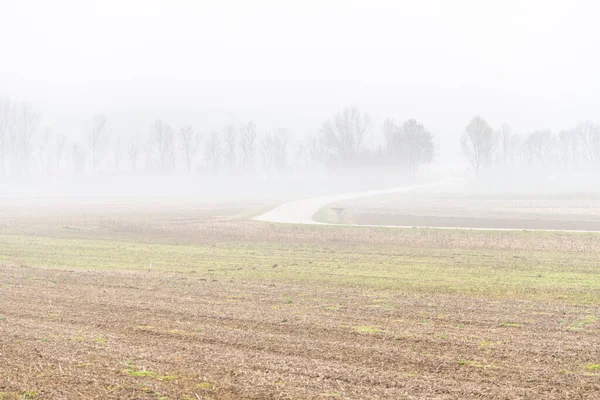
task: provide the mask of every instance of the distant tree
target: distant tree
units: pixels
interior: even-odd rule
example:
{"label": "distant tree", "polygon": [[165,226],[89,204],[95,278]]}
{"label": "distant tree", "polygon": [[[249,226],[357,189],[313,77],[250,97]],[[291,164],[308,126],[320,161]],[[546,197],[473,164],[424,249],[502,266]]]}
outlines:
{"label": "distant tree", "polygon": [[201,136],[196,132],[192,126],[186,126],[180,129],[179,135],[180,139],[180,144],[187,172],[191,172],[193,162],[195,157],[201,140]]}
{"label": "distant tree", "polygon": [[371,120],[368,114],[361,112],[357,105],[346,108],[335,115],[333,119],[325,122],[321,128],[321,135],[322,141],[330,155],[343,162],[352,162],[356,161],[361,151],[367,136],[372,127]]}
{"label": "distant tree", "polygon": [[160,166],[164,169],[168,169],[175,170],[175,136],[173,128],[168,124],[165,123],[160,120],[156,120],[153,125],[151,133],[151,142],[158,156],[160,162]]}
{"label": "distant tree", "polygon": [[523,140],[522,135],[518,134],[511,134],[510,145],[511,151],[509,154],[509,162],[514,163],[522,161],[522,144]]}
{"label": "distant tree", "polygon": [[582,149],[584,153],[583,156],[586,160],[595,165],[600,164],[600,126],[590,121],[578,123],[575,129],[576,135],[581,140]]}
{"label": "distant tree", "polygon": [[38,125],[40,121],[40,114],[29,103],[19,103],[13,109],[12,114],[13,118],[12,127],[12,133],[13,155],[15,162],[15,172],[20,173],[29,172],[29,159],[33,151],[33,137],[37,130]]}
{"label": "distant tree", "polygon": [[412,119],[405,122],[402,126],[400,131],[405,138],[408,156],[408,160],[412,168],[413,174],[415,174],[418,167],[424,164],[432,163],[433,159],[435,147],[433,140],[433,136],[429,130],[415,120]]}
{"label": "distant tree", "polygon": [[108,121],[104,115],[100,114],[95,114],[92,119],[86,126],[87,133],[86,136],[86,142],[92,158],[92,169],[96,173],[98,165],[103,159],[105,155],[109,141],[109,126]]}
{"label": "distant tree", "polygon": [[276,150],[275,139],[274,135],[270,134],[266,134],[260,141],[260,150],[262,157],[263,167],[268,177],[270,174],[275,162],[275,154]]}
{"label": "distant tree", "polygon": [[245,170],[251,170],[254,168],[256,148],[256,143],[257,135],[256,128],[253,122],[249,122],[242,126],[240,130],[241,153],[242,159],[242,165]]}
{"label": "distant tree", "polygon": [[304,164],[306,160],[306,148],[304,143],[300,143],[296,146],[294,154],[295,168],[297,172],[301,171]]}
{"label": "distant tree", "polygon": [[515,136],[512,132],[512,128],[507,123],[503,123],[498,133],[499,153],[499,158],[504,165],[510,164],[513,161],[515,152],[515,141],[514,136]]}
{"label": "distant tree", "polygon": [[46,128],[43,134],[39,138],[36,142],[34,148],[34,152],[38,161],[39,168],[42,174],[47,174],[51,167],[50,163],[51,155],[49,151],[50,143],[53,136],[52,132],[50,128]]}
{"label": "distant tree", "polygon": [[236,155],[237,143],[237,132],[233,124],[228,124],[223,130],[223,137],[225,149],[225,158],[227,163],[231,169],[235,170],[237,167],[237,159]]}
{"label": "distant tree", "polygon": [[306,138],[305,144],[305,148],[306,166],[309,168],[314,167],[323,161],[324,157],[324,147],[316,136],[311,135]]}
{"label": "distant tree", "polygon": [[530,164],[534,164],[545,165],[551,160],[554,146],[554,138],[549,130],[538,130],[527,136],[525,144]]}
{"label": "distant tree", "polygon": [[384,121],[383,126],[383,133],[387,148],[389,149],[392,144],[393,144],[395,134],[399,129],[400,127],[393,118],[389,118]]}
{"label": "distant tree", "polygon": [[563,130],[559,132],[558,138],[558,142],[561,161],[564,165],[570,165],[575,163],[575,155],[573,138],[572,131],[568,130]]}
{"label": "distant tree", "polygon": [[491,164],[494,147],[494,140],[492,128],[480,116],[474,117],[466,128],[466,132],[461,139],[461,145],[463,153],[474,169],[477,176],[483,167]]}
{"label": "distant tree", "polygon": [[278,129],[277,131],[271,134],[267,134],[260,140],[260,149],[263,161],[263,166],[267,175],[270,176],[272,169],[276,168],[281,171],[285,169],[287,165],[287,146],[289,137],[285,129]]}
{"label": "distant tree", "polygon": [[398,126],[393,121],[389,120],[384,123],[384,130],[386,137],[388,152],[397,162],[404,163],[409,165],[414,176],[419,166],[432,162],[435,148],[432,134],[424,126],[413,119],[411,119]]}
{"label": "distant tree", "polygon": [[582,165],[587,163],[587,153],[585,149],[585,140],[583,137],[583,131],[576,127],[569,130],[572,142],[572,148],[574,163],[578,165]]}
{"label": "distant tree", "polygon": [[208,165],[212,167],[213,170],[215,170],[219,167],[221,162],[222,154],[221,140],[218,132],[212,132],[205,145],[205,157]]}
{"label": "distant tree", "polygon": [[287,168],[287,149],[289,141],[289,135],[286,129],[282,128],[278,128],[275,133],[276,141],[275,140],[276,148],[275,164],[278,170],[282,171]]}

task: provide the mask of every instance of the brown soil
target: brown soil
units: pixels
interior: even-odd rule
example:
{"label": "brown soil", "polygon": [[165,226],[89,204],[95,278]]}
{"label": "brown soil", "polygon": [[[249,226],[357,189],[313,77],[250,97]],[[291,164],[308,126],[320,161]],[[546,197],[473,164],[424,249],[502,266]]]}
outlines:
{"label": "brown soil", "polygon": [[478,196],[458,193],[453,194],[429,193],[413,193],[380,196],[343,201],[328,206],[333,211],[332,216],[340,222],[369,225],[494,229],[600,231],[600,198],[597,193],[549,194],[515,194]]}
{"label": "brown soil", "polygon": [[376,212],[372,213],[359,213],[352,218],[358,225],[382,225],[386,226],[427,227],[465,228],[480,229],[508,229],[531,230],[559,230],[582,231],[600,231],[600,221],[596,220],[576,220],[554,219],[546,217],[542,219],[521,218],[517,219],[513,219],[480,217],[472,218],[466,217],[432,216],[407,215],[379,213]]}
{"label": "brown soil", "polygon": [[89,399],[182,399],[305,399],[320,398],[381,399],[421,398],[432,399],[548,399],[599,398],[600,378],[594,365],[600,363],[599,308],[504,300],[478,300],[458,297],[363,291],[349,291],[347,287],[320,287],[313,284],[283,285],[273,283],[216,281],[190,273],[65,271],[29,267],[1,266],[0,271],[0,383],[0,398]]}

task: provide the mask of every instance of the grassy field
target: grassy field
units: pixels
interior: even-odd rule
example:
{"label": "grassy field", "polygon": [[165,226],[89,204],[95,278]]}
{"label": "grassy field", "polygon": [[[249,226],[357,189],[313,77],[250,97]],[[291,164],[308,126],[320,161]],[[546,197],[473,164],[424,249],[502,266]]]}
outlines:
{"label": "grassy field", "polygon": [[125,204],[108,208],[101,203],[64,207],[40,204],[34,208],[5,203],[0,213],[0,399],[45,398],[215,399],[418,398],[460,399],[471,398],[597,398],[600,391],[600,234],[512,232],[276,225],[249,221],[247,217],[269,205],[169,203]]}

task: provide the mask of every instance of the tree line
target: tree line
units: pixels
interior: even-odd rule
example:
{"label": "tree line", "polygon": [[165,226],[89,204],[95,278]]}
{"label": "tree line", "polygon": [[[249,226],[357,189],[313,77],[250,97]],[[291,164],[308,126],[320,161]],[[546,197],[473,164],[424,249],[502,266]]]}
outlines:
{"label": "tree line", "polygon": [[600,167],[600,125],[587,121],[578,123],[574,127],[554,133],[549,130],[536,130],[528,134],[517,133],[506,123],[502,124],[499,130],[494,130],[481,116],[476,116],[468,124],[461,139],[461,146],[463,155],[469,162],[475,174],[479,176],[483,170],[494,168],[546,168],[559,165],[562,169],[568,168],[577,169],[592,169]]}
{"label": "tree line", "polygon": [[94,115],[82,124],[82,130],[68,135],[41,127],[41,113],[28,103],[11,101],[7,98],[0,98],[0,177],[15,176],[76,174],[74,175],[113,173],[188,174],[227,172],[270,175],[321,168],[340,168],[390,165],[416,175],[420,166],[432,162],[435,150],[432,133],[414,119],[399,123],[392,119],[386,120],[382,128],[379,143],[375,145],[374,125],[369,115],[356,106],[346,107],[324,122],[316,133],[293,139],[285,128],[261,133],[252,121],[237,125],[229,124],[220,129],[205,133],[190,124],[177,129],[165,121],[157,120],[148,127],[144,135],[128,135],[114,130],[109,119],[103,114]]}
{"label": "tree line", "polygon": [[[371,117],[357,106],[346,107],[324,122],[316,133],[293,139],[284,127],[261,134],[252,120],[238,125],[227,124],[222,129],[204,133],[189,124],[177,128],[159,119],[147,127],[144,135],[129,135],[115,131],[107,117],[101,114],[94,115],[82,124],[81,131],[66,135],[41,126],[41,113],[29,103],[0,98],[0,177],[38,175],[130,173],[170,174],[229,173],[270,175],[324,168],[357,168],[387,166],[416,176],[421,166],[433,162],[435,151],[433,135],[425,126],[414,119],[398,122],[393,119],[385,120],[379,132],[375,132]],[[476,175],[493,168],[544,168],[556,166],[584,169],[600,167],[600,125],[590,122],[580,122],[573,127],[554,133],[549,130],[537,130],[528,134],[516,133],[507,123],[494,130],[481,116],[476,116],[466,126],[461,139],[462,153]]]}

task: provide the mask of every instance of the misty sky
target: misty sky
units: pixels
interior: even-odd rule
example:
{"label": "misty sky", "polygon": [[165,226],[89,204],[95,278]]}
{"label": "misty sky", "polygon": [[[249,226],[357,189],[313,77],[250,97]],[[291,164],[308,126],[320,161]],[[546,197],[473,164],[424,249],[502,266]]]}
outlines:
{"label": "misty sky", "polygon": [[30,101],[43,110],[46,124],[63,125],[68,118],[81,119],[100,111],[116,119],[137,118],[141,124],[156,118],[179,119],[172,124],[195,122],[201,130],[252,117],[259,126],[285,125],[292,133],[316,133],[321,121],[345,105],[358,104],[379,124],[387,117],[420,119],[438,135],[456,138],[473,114],[481,114],[495,127],[505,120],[524,134],[536,128],[558,129],[571,126],[581,119],[599,120],[600,80],[596,77],[600,68],[600,34],[597,23],[600,8],[595,1],[551,1],[547,0],[509,1],[462,0],[396,1],[307,0],[299,1],[264,0],[244,1],[134,1],[0,0],[0,94]]}

